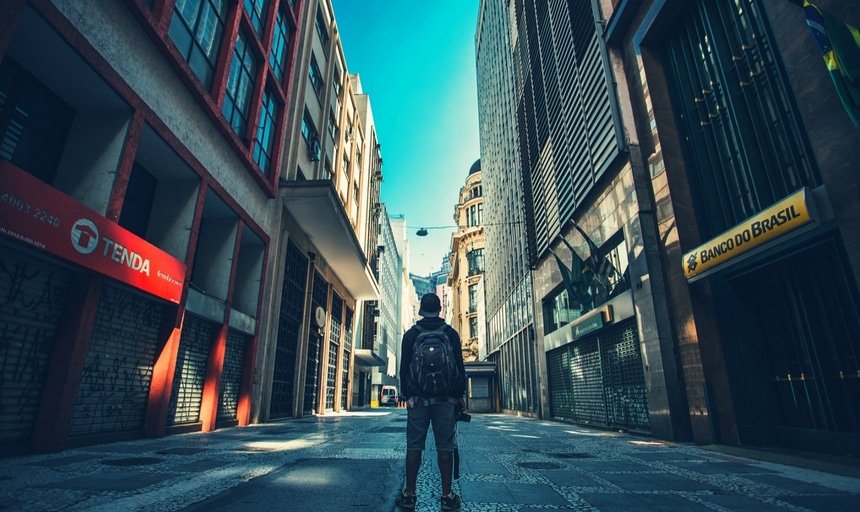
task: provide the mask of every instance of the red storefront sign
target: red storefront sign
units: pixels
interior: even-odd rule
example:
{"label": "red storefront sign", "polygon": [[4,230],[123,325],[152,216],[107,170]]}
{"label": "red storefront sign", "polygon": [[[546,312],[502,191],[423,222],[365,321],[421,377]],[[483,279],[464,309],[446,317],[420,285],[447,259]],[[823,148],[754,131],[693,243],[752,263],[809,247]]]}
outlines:
{"label": "red storefront sign", "polygon": [[184,263],[153,245],[8,162],[0,160],[0,234],[45,250],[57,256],[113,278],[174,303],[179,303],[185,278],[186,267]]}

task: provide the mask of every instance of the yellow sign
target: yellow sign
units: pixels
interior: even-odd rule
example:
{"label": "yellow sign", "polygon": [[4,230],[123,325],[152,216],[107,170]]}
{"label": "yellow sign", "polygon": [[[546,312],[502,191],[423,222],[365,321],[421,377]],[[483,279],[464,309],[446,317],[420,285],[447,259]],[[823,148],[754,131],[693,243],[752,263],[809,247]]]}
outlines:
{"label": "yellow sign", "polygon": [[684,255],[682,261],[685,275],[688,280],[743,254],[775,238],[804,226],[813,220],[809,207],[809,200],[807,189],[803,188],[759,213]]}

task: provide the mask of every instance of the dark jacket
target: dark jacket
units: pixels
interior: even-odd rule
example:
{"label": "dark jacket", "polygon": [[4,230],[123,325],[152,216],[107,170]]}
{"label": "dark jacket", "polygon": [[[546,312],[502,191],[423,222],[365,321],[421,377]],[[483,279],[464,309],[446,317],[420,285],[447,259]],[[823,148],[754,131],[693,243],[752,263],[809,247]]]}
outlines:
{"label": "dark jacket", "polygon": [[[464,396],[466,385],[465,373],[460,338],[456,330],[441,319],[442,318],[423,318],[416,323],[426,330],[436,329],[445,323],[445,332],[452,346],[452,353],[459,370],[450,398],[460,399]],[[410,373],[410,365],[412,360],[414,345],[419,332],[414,325],[404,334],[401,345],[400,378],[400,385],[401,395],[405,398],[419,396],[415,383],[411,382]],[[441,397],[424,397],[428,398],[443,398]]]}

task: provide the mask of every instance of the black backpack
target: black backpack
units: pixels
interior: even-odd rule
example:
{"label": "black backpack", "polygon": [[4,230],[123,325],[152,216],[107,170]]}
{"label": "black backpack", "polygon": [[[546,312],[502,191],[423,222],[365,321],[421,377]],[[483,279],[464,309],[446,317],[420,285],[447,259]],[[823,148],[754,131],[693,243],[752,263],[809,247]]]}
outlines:
{"label": "black backpack", "polygon": [[443,324],[436,329],[430,330],[425,329],[418,325],[415,326],[419,333],[413,346],[412,360],[410,366],[410,377],[420,396],[429,397],[437,397],[448,396],[454,387],[459,372],[452,351],[451,343],[444,330],[447,325]]}

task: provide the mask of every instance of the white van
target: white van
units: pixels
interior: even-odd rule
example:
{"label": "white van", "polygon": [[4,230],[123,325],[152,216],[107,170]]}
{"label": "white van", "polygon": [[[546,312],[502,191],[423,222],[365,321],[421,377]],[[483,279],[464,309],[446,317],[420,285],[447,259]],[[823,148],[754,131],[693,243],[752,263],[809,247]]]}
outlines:
{"label": "white van", "polygon": [[380,402],[379,402],[381,406],[398,406],[398,394],[396,386],[388,385],[383,385],[380,396]]}

